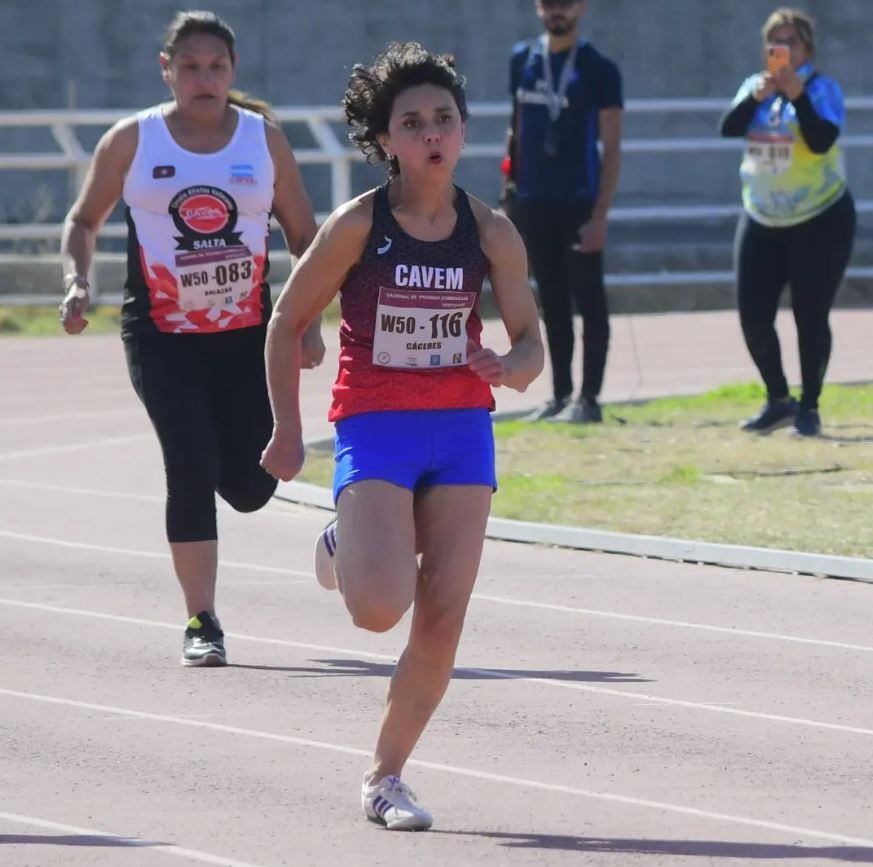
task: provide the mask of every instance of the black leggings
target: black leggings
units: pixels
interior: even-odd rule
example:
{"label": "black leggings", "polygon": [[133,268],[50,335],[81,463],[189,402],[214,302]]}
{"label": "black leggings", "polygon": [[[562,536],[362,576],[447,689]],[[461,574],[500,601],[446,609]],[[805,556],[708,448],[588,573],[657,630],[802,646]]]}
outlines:
{"label": "black leggings", "polygon": [[560,400],[569,397],[573,390],[571,369],[574,349],[573,303],[583,318],[582,396],[596,399],[602,387],[610,333],[603,269],[603,252],[581,254],[571,248],[579,242],[578,230],[590,218],[591,206],[588,202],[555,202],[539,200],[519,200],[519,218],[537,285],[547,336],[553,375],[553,395]]}
{"label": "black leggings", "polygon": [[766,386],[769,399],[784,398],[789,392],[783,368],[775,322],[780,296],[786,283],[790,285],[793,312],[797,328],[802,382],[801,405],[808,408],[817,407],[831,351],[832,340],[828,316],[851,255],[856,223],[854,203],[849,191],[821,214],[796,226],[776,228],[761,225],[745,214],[740,218],[735,239],[735,258],[739,315],[746,344]]}
{"label": "black leggings", "polygon": [[272,415],[267,394],[264,363],[265,326],[212,334],[153,334],[125,336],[124,344],[130,378],[155,427],[163,453],[167,485],[166,525],[169,542],[187,542],[217,539],[215,504],[215,490],[237,511],[252,512],[267,504],[278,483],[259,466],[260,456],[272,433]]}

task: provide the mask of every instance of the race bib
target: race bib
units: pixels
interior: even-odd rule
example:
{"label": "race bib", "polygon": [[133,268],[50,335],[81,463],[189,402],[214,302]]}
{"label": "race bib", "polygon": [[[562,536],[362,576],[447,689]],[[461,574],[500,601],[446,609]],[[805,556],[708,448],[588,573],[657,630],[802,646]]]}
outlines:
{"label": "race bib", "polygon": [[467,322],[477,297],[476,292],[398,290],[381,287],[377,306],[372,361],[374,365],[382,367],[424,370],[460,366],[467,364]]}
{"label": "race bib", "polygon": [[176,254],[175,259],[179,296],[179,306],[184,310],[200,310],[237,304],[249,295],[253,287],[254,262],[252,254],[247,245],[225,248],[201,250]]}
{"label": "race bib", "polygon": [[794,137],[786,135],[749,135],[746,140],[746,157],[755,173],[780,175],[787,171],[792,163],[794,152]]}
{"label": "race bib", "polygon": [[180,309],[190,311],[235,305],[248,296],[253,288],[255,265],[252,252],[242,240],[241,232],[237,230],[238,212],[237,203],[231,195],[221,188],[205,185],[185,187],[175,195],[169,205],[169,213],[178,231],[175,261]]}

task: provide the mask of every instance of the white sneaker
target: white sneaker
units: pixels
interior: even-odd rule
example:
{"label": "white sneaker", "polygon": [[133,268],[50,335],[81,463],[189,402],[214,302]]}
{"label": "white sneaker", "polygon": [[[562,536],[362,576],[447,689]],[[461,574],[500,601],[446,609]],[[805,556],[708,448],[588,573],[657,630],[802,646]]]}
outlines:
{"label": "white sneaker", "polygon": [[396,776],[388,775],[376,782],[368,784],[366,777],[362,786],[362,805],[367,819],[384,825],[390,830],[426,830],[431,827],[433,820],[432,815],[418,805],[414,792]]}
{"label": "white sneaker", "polygon": [[334,590],[338,587],[335,570],[336,556],[336,539],[337,521],[334,517],[320,533],[317,539],[315,547],[315,574],[320,585],[327,590]]}

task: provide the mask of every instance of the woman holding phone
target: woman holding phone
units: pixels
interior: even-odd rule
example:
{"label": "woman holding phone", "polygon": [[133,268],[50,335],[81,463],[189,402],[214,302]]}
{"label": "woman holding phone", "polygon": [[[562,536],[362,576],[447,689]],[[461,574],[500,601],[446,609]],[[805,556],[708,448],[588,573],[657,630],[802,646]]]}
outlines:
{"label": "woman holding phone", "polygon": [[[813,19],[796,9],[779,8],[770,15],[762,29],[766,70],[746,79],[721,123],[721,135],[746,138],[745,154],[741,167],[744,212],[738,224],[735,246],[739,314],[745,341],[767,389],[767,401],[758,415],[741,423],[744,430],[762,434],[793,423],[792,434],[817,437],[822,429],[817,406],[832,345],[828,316],[850,258],[856,224],[854,202],[848,189],[841,151],[837,143],[846,115],[842,93],[836,82],[820,74],[815,67],[815,27]],[[802,388],[799,402],[791,396],[783,369],[775,322],[780,296],[786,283],[791,286],[793,311],[798,333]]]}

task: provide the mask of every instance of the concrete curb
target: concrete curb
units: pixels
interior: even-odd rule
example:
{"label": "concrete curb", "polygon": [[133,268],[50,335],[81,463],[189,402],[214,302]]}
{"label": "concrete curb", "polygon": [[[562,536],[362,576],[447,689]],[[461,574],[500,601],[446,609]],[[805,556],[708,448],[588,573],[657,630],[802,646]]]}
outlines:
{"label": "concrete curb", "polygon": [[[747,569],[806,574],[864,582],[873,584],[873,560],[786,550],[754,547],[589,529],[569,526],[536,523],[491,517],[488,522],[486,534],[487,538],[524,543],[551,545],[574,549]],[[333,511],[334,507],[332,490],[311,484],[291,481],[279,483],[275,496],[279,499]],[[333,437],[314,439],[304,444],[307,449],[324,450],[333,447]],[[518,417],[521,413],[498,414],[503,419]]]}

